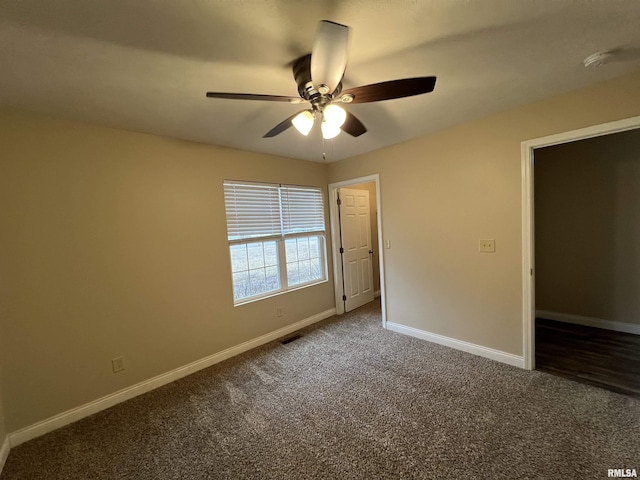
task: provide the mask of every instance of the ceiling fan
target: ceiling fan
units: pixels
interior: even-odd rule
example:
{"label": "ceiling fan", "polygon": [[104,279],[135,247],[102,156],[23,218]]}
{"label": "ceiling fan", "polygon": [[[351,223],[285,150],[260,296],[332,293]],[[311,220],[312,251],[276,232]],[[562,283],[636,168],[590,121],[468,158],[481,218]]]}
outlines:
{"label": "ceiling fan", "polygon": [[323,138],[327,139],[334,138],[342,130],[356,138],[368,131],[361,121],[352,114],[340,107],[337,103],[367,103],[412,96],[434,91],[436,76],[399,79],[342,90],[342,82],[347,62],[350,27],[323,19],[319,24],[311,53],[300,58],[293,64],[293,73],[298,89],[299,97],[257,94],[214,92],[207,92],[206,97],[215,98],[287,102],[294,104],[306,104],[310,107],[287,118],[265,134],[264,138],[273,137],[281,133],[293,125],[299,132],[306,136],[311,131],[316,119],[320,119]]}

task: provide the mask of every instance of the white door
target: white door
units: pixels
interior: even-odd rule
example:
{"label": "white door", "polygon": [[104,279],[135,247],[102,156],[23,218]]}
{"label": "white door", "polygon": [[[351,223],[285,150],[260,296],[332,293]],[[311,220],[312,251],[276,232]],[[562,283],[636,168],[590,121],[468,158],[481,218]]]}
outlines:
{"label": "white door", "polygon": [[373,300],[374,298],[371,232],[369,197],[369,192],[365,190],[360,190],[341,188],[338,192],[340,200],[340,214],[342,249],[342,263],[344,282],[344,289],[345,313]]}

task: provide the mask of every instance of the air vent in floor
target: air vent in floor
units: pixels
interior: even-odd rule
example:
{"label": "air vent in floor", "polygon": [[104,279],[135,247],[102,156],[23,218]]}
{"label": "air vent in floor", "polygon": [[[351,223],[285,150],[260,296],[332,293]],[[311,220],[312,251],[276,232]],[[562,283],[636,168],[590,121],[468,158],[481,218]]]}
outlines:
{"label": "air vent in floor", "polygon": [[281,339],[281,344],[287,344],[299,339],[300,338],[302,338],[302,335],[298,333],[296,333],[292,335],[287,337],[282,340]]}

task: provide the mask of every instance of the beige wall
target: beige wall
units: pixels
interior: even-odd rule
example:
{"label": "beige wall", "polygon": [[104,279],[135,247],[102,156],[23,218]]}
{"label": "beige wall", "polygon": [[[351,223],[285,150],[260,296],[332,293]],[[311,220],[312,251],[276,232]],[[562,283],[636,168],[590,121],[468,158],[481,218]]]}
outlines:
{"label": "beige wall", "polygon": [[[222,184],[223,178],[314,185],[328,188],[326,165],[166,139],[159,137],[85,125],[14,111],[0,113],[0,143],[2,151],[0,166],[0,272],[0,303],[3,307],[2,328],[6,338],[3,367],[6,426],[10,432],[334,307],[333,281],[238,307],[233,306]],[[127,370],[114,375],[111,370],[111,358],[125,356]],[[285,316],[275,316],[280,305]]]}
{"label": "beige wall", "polygon": [[636,324],[640,323],[640,129],[535,150],[535,215],[536,305],[537,309]]}
{"label": "beige wall", "polygon": [[[233,308],[221,181],[226,178],[318,185],[380,173],[384,237],[392,243],[385,256],[388,320],[515,354],[522,353],[520,141],[640,114],[639,73],[506,112],[328,166],[90,126],[14,111],[0,112],[0,268],[0,328],[4,332],[3,394],[7,431],[13,431],[327,309],[334,307],[332,282],[239,307]],[[478,238],[496,238],[496,254],[478,254]],[[122,355],[126,358],[127,370],[111,374],[111,358]],[[278,305],[284,308],[284,318],[275,317]]]}
{"label": "beige wall", "polygon": [[[386,300],[388,321],[518,355],[522,353],[521,142],[556,133],[640,115],[640,72],[458,126],[424,137],[329,165],[330,182],[342,181],[376,173],[380,173],[383,239],[391,241],[391,249],[385,251]],[[496,238],[496,254],[479,254],[478,243],[479,238]]]}
{"label": "beige wall", "polygon": [[372,238],[371,240],[373,253],[373,275],[374,291],[378,292],[380,288],[379,252],[377,222],[376,186],[375,182],[370,182],[366,183],[347,186],[349,188],[360,190],[366,190],[369,192],[370,212],[370,226]]}

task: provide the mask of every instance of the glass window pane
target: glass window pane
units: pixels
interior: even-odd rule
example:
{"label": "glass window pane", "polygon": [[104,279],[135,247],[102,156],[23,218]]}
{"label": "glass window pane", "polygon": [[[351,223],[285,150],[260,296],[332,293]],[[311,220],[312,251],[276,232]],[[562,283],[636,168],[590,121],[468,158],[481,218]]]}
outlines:
{"label": "glass window pane", "polygon": [[299,238],[297,239],[298,251],[298,259],[301,260],[305,260],[309,259],[309,243],[308,238]]}
{"label": "glass window pane", "polygon": [[257,295],[266,292],[266,278],[264,269],[259,269],[255,270],[250,270],[249,274],[250,282],[250,287],[251,295]]}
{"label": "glass window pane", "polygon": [[248,256],[249,266],[250,269],[259,268],[264,266],[264,261],[263,242],[257,243],[251,243],[247,245]]}
{"label": "glass window pane", "polygon": [[310,273],[310,269],[309,260],[304,260],[299,262],[299,277],[300,283],[306,283],[312,280]]}
{"label": "glass window pane", "polygon": [[264,261],[266,266],[278,266],[278,249],[276,241],[268,241],[264,243]]}
{"label": "glass window pane", "polygon": [[249,287],[249,274],[246,270],[242,272],[236,273],[233,274],[233,279],[234,299],[237,300],[247,297],[251,295]]}
{"label": "glass window pane", "polygon": [[295,238],[290,239],[286,239],[285,244],[286,258],[287,262],[294,262],[298,260],[297,249],[297,242]]}
{"label": "glass window pane", "polygon": [[280,289],[280,277],[279,268],[276,266],[272,267],[265,267],[266,281],[266,291],[274,291]]}
{"label": "glass window pane", "polygon": [[280,290],[282,286],[280,276],[278,246],[277,241],[270,240],[263,242],[255,242],[230,246],[234,293],[234,300],[238,301],[250,297],[257,296]]}
{"label": "glass window pane", "polygon": [[231,245],[230,248],[231,258],[232,272],[237,272],[249,269],[248,268],[247,252],[246,245]]}
{"label": "glass window pane", "polygon": [[312,259],[310,262],[310,274],[311,280],[318,280],[323,278],[323,276],[321,264],[320,259],[316,258],[317,259]]}
{"label": "glass window pane", "polygon": [[320,244],[319,237],[315,236],[309,238],[309,254],[310,258],[319,258],[320,256]]}
{"label": "glass window pane", "polygon": [[[321,249],[322,243],[322,238],[317,235],[306,237],[298,237],[286,240],[285,244],[286,248],[287,260],[288,287],[310,283],[324,279],[325,275]],[[297,246],[294,252],[293,245]]]}
{"label": "glass window pane", "polygon": [[291,286],[301,283],[299,278],[298,267],[298,262],[293,262],[291,263],[287,263],[287,269],[288,285]]}

